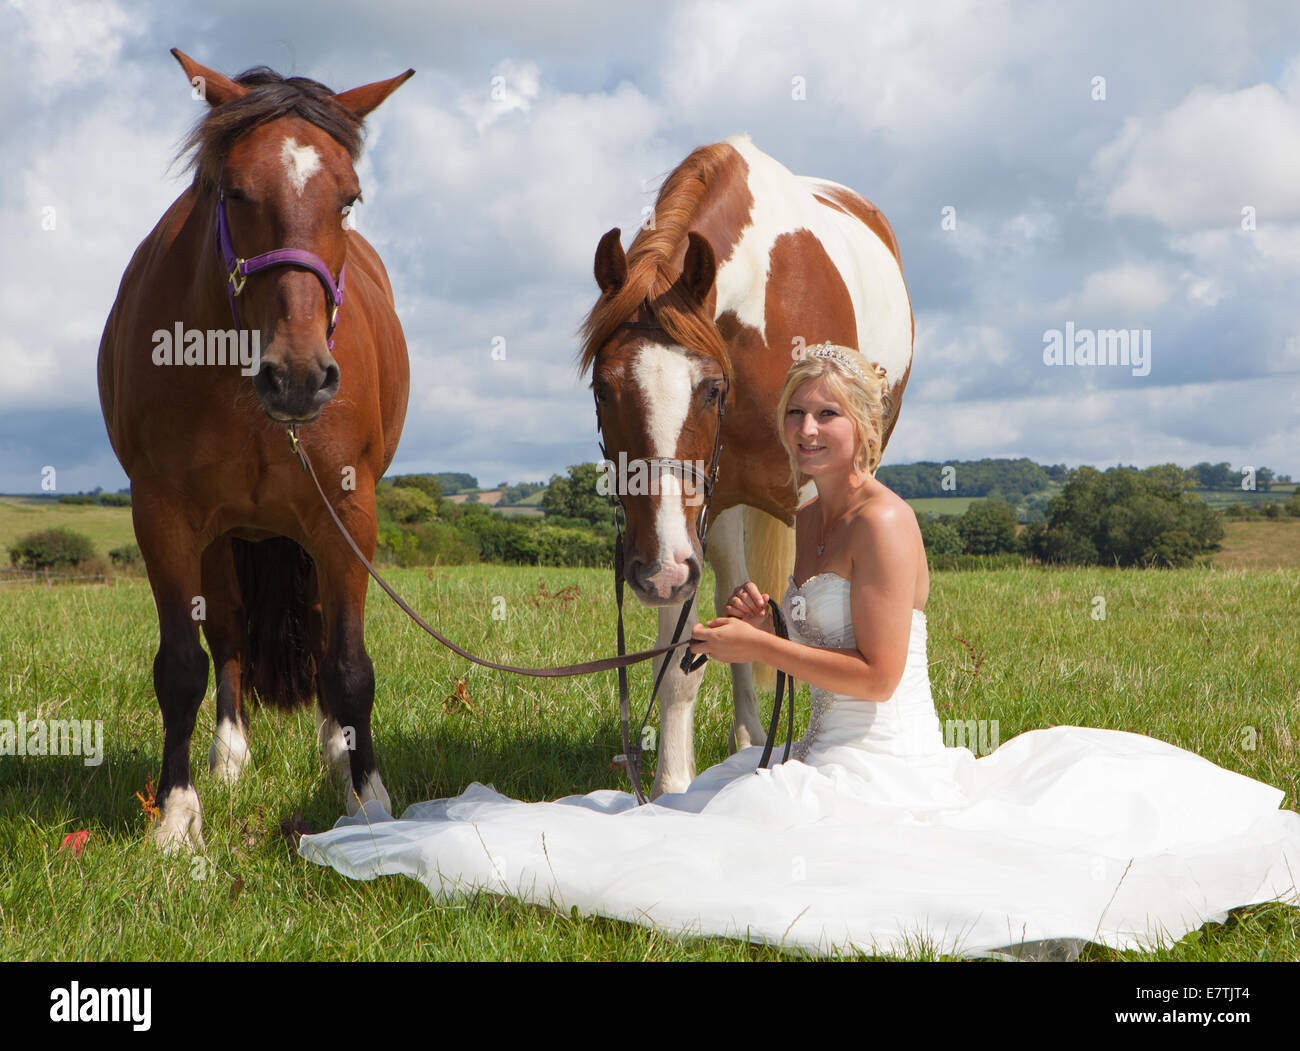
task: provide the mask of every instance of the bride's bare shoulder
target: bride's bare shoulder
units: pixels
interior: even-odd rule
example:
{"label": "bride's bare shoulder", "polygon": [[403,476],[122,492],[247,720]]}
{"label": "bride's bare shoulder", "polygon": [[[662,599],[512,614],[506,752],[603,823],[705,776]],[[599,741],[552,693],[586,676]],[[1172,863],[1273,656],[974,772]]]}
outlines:
{"label": "bride's bare shoulder", "polygon": [[853,533],[873,547],[892,547],[899,545],[910,548],[921,536],[916,514],[908,503],[881,483],[877,483],[877,491],[859,507],[853,518]]}

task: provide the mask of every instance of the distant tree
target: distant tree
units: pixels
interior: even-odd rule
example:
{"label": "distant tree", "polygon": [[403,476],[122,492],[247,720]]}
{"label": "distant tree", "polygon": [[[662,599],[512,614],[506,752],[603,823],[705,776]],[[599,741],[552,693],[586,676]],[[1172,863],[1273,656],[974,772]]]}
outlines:
{"label": "distant tree", "polygon": [[990,554],[1016,550],[1016,510],[1009,503],[991,499],[972,502],[956,524],[956,531],[961,537],[964,554]]}
{"label": "distant tree", "polygon": [[505,487],[499,506],[507,506],[520,503],[535,492],[546,488],[546,484],[541,482],[525,482]]}
{"label": "distant tree", "polygon": [[443,489],[441,484],[435,476],[427,474],[396,475],[392,480],[393,487],[415,489],[424,493],[436,502],[443,494]]}
{"label": "distant tree", "polygon": [[1187,565],[1195,556],[1215,548],[1224,534],[1218,518],[1202,500],[1172,483],[1172,472],[1150,474],[1130,468],[1112,468],[1103,473],[1088,466],[1072,471],[1064,489],[1048,504],[1048,523],[1027,531],[1024,539],[1030,553],[1047,562],[1099,562],[1106,565]]}
{"label": "distant tree", "polygon": [[1210,489],[1226,489],[1239,485],[1239,476],[1233,473],[1230,462],[1225,461],[1212,465],[1207,462],[1198,463],[1190,469],[1190,473],[1196,478],[1201,486]]}
{"label": "distant tree", "polygon": [[28,534],[15,541],[10,547],[10,563],[20,569],[40,570],[76,565],[94,557],[94,546],[89,537],[74,531],[60,528],[40,531]]}
{"label": "distant tree", "polygon": [[926,552],[931,555],[957,555],[962,553],[963,544],[961,535],[951,524],[938,520],[931,520],[927,518],[918,518],[921,534]]}
{"label": "distant tree", "polygon": [[137,544],[131,543],[111,550],[107,553],[113,565],[125,568],[142,565],[142,554]]}
{"label": "distant tree", "polygon": [[441,484],[443,495],[453,495],[466,490],[474,490],[479,488],[477,477],[464,473],[444,472],[432,476]]}
{"label": "distant tree", "polygon": [[379,510],[397,522],[407,524],[435,521],[438,516],[437,500],[420,486],[397,486],[380,486],[376,491],[376,502]]}
{"label": "distant tree", "polygon": [[996,491],[1009,500],[1047,488],[1050,480],[1044,469],[1026,458],[1016,460],[1002,459],[939,463],[930,461],[881,467],[876,477],[905,499],[952,496],[985,497]]}
{"label": "distant tree", "polygon": [[1195,487],[1197,482],[1194,474],[1173,463],[1167,463],[1147,468],[1141,473],[1146,477],[1176,493]]}
{"label": "distant tree", "polygon": [[569,466],[567,476],[553,475],[541,502],[541,509],[548,516],[582,520],[595,524],[614,523],[614,513],[608,498],[597,491],[597,482],[605,473],[601,465],[593,462]]}

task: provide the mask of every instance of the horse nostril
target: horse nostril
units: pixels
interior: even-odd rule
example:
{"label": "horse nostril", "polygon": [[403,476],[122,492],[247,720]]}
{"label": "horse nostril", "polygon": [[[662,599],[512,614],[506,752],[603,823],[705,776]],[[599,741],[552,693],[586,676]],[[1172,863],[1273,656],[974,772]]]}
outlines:
{"label": "horse nostril", "polygon": [[324,380],[321,385],[320,390],[327,393],[331,397],[337,392],[340,381],[340,370],[336,364],[332,363],[325,369],[324,376]]}
{"label": "horse nostril", "polygon": [[263,361],[260,369],[254,379],[254,386],[261,395],[273,397],[282,396],[285,388],[285,372],[282,367],[272,362]]}

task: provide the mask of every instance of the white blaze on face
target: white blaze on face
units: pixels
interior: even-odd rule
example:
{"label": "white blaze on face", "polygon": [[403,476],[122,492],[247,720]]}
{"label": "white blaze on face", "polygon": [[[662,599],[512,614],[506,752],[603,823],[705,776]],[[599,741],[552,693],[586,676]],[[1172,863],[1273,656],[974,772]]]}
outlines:
{"label": "white blaze on face", "polygon": [[320,168],[321,164],[319,155],[313,146],[299,146],[294,138],[285,138],[281,151],[281,159],[287,174],[297,194],[301,197],[307,182]]}
{"label": "white blaze on face", "polygon": [[[700,368],[679,350],[654,344],[641,350],[631,368],[632,375],[641,392],[646,411],[646,426],[650,444],[650,456],[676,459],[678,444],[690,407],[693,393],[701,375]],[[662,597],[689,578],[689,569],[685,564],[694,551],[688,534],[679,475],[662,472],[659,478],[660,495],[655,524],[661,570],[651,578]]]}

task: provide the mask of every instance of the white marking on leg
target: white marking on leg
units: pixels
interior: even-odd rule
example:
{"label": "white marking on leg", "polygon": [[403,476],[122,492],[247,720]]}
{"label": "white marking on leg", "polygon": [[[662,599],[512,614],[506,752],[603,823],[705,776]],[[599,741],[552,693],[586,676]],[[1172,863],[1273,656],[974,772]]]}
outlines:
{"label": "white marking on leg", "polygon": [[[665,656],[672,663],[665,675],[658,697],[660,712],[660,729],[655,776],[651,792],[651,799],[664,793],[684,792],[696,775],[693,735],[694,708],[705,665],[697,672],[687,677],[679,666],[684,647]],[[659,630],[656,648],[670,644],[681,606],[665,606],[658,609]],[[694,625],[698,622],[698,599],[693,605],[680,637],[689,638]]]}
{"label": "white marking on leg", "polygon": [[[744,507],[738,505],[724,511],[710,527],[708,560],[715,573],[715,610],[723,610],[737,587],[749,580],[744,553]],[[766,736],[761,723],[750,663],[732,663],[731,670],[734,715],[727,746],[731,752],[765,742]]]}
{"label": "white marking on leg", "polygon": [[159,803],[162,815],[158,826],[154,833],[155,842],[167,853],[174,853],[180,850],[206,850],[201,833],[201,808],[198,794],[192,785],[182,788],[174,788]]}
{"label": "white marking on leg", "polygon": [[[679,347],[652,345],[641,349],[632,365],[632,375],[641,392],[646,411],[646,424],[652,457],[676,459],[678,445],[696,385],[701,375],[699,365],[689,359]],[[657,479],[660,496],[654,525],[660,557],[657,571],[648,578],[659,597],[665,598],[690,577],[688,562],[694,552],[687,529],[681,479],[675,474],[665,472]]]}
{"label": "white marking on leg", "polygon": [[216,777],[227,782],[234,782],[238,780],[251,755],[244,732],[238,722],[225,718],[218,722],[209,754],[209,769]]}
{"label": "white marking on leg", "polygon": [[321,167],[320,157],[315,148],[309,145],[299,146],[294,138],[286,138],[283,143],[280,156],[287,175],[298,196],[302,196],[306,183]]}
{"label": "white marking on leg", "polygon": [[368,802],[372,800],[378,801],[386,812],[391,815],[391,804],[389,795],[383,785],[377,769],[368,775],[359,791],[354,791],[352,783],[349,778],[346,803],[348,816],[354,816]]}
{"label": "white marking on leg", "polygon": [[324,713],[318,702],[315,712],[318,741],[322,758],[332,773],[344,775],[348,774],[350,767],[350,756],[346,737],[338,723],[331,717]]}

